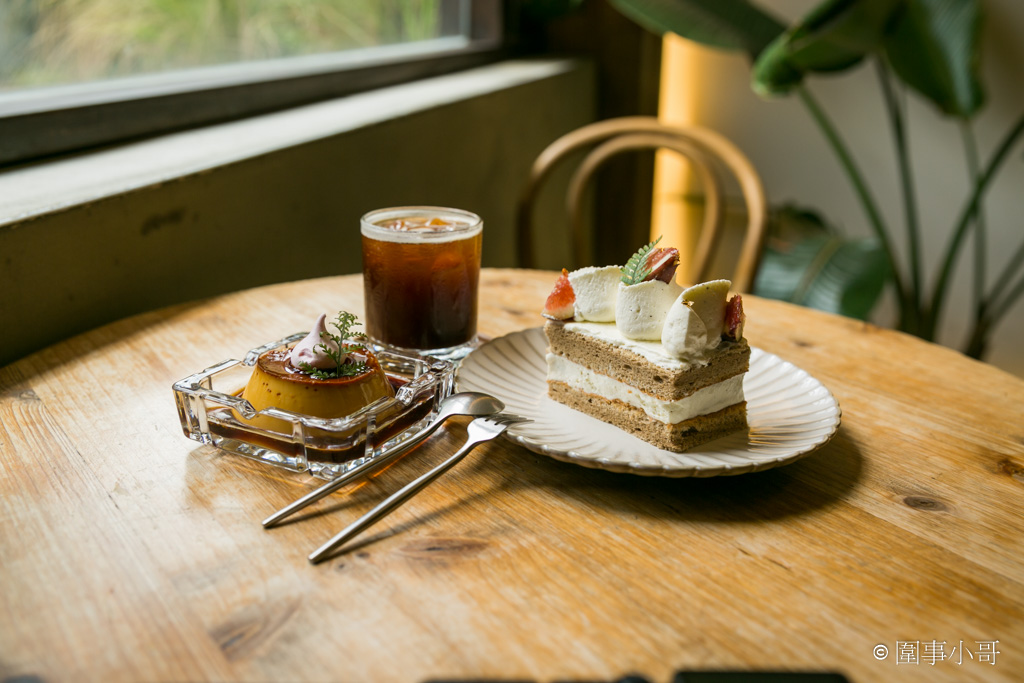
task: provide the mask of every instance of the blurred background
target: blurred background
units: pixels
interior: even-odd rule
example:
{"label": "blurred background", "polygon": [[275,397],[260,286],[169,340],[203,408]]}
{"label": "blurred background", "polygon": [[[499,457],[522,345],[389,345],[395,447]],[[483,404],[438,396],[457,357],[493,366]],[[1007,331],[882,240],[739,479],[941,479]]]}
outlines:
{"label": "blurred background", "polygon": [[[869,220],[835,154],[809,112],[796,95],[761,98],[753,91],[750,58],[738,51],[726,51],[672,35],[664,37],[660,115],[666,121],[707,126],[727,135],[749,156],[761,174],[769,200],[776,211],[776,235],[801,217],[795,210],[811,212],[846,240],[869,239],[872,235]],[[953,232],[973,187],[970,153],[977,155],[979,166],[989,159],[1024,115],[1024,93],[1019,86],[1024,75],[1024,44],[1017,38],[1024,27],[1024,4],[1013,0],[985,0],[981,2],[909,3],[930,9],[943,4],[960,12],[977,11],[975,53],[969,55],[984,98],[972,116],[952,115],[908,87],[898,88],[897,97],[902,109],[919,225],[922,279],[925,285],[935,284]],[[1017,295],[1007,302],[1013,283],[1003,287],[1002,316],[991,332],[982,357],[1019,376],[1024,376],[1024,356],[1015,340],[1024,333],[1023,306],[1020,299],[1022,231],[1019,217],[1024,206],[1024,162],[1018,138],[989,185],[983,200],[984,240],[968,235],[960,245],[946,291],[945,311],[933,338],[953,348],[966,349],[977,315],[975,288],[988,291],[1010,271]],[[803,82],[833,122],[862,173],[889,228],[897,258],[908,259],[905,212],[895,141],[878,76],[870,58],[835,73],[816,73]],[[655,233],[674,234],[682,244],[693,244],[693,181],[678,159],[663,151],[659,155],[654,219]],[[791,26],[817,8],[844,4],[801,0],[755,2]],[[890,285],[867,318],[888,327],[899,325],[899,311]],[[940,18],[955,22],[955,11]]]}
{"label": "blurred background", "polygon": [[442,7],[442,0],[125,0],[5,0],[0,6],[0,88],[7,91],[29,87],[62,85],[244,61],[274,59],[426,40],[459,33],[458,17]]}
{"label": "blurred background", "polygon": [[[3,364],[82,330],[140,311],[258,284],[358,271],[358,216],[376,206],[423,203],[448,204],[476,211],[486,219],[485,266],[517,266],[515,205],[534,158],[557,137],[592,121],[627,115],[655,115],[668,124],[709,127],[733,141],[759,171],[772,208],[769,240],[755,293],[821,307],[887,326],[908,328],[869,215],[812,111],[795,93],[756,94],[751,82],[759,54],[694,38],[694,21],[714,20],[714,3],[682,0],[644,3],[606,0],[2,0],[0,18],[0,287],[12,294],[0,302],[0,323],[9,333],[0,348]],[[810,70],[801,82],[834,126],[867,183],[908,284],[912,251],[917,250],[921,303],[927,305],[976,179],[1004,143],[1009,143],[950,266],[941,313],[930,330],[910,330],[1023,376],[1021,284],[1024,167],[1018,138],[1008,138],[1024,112],[1023,4],[1014,0],[892,0],[893,17],[956,9],[972,43],[948,48],[975,66],[984,97],[969,114],[945,112],[898,76],[887,99],[872,53],[830,72]],[[665,152],[627,155],[608,164],[590,190],[593,256],[597,263],[621,262],[643,241],[659,236],[688,256],[695,242],[703,206],[702,190],[683,161]],[[535,264],[550,270],[573,265],[563,211],[566,174],[560,172],[537,200]],[[762,0],[748,4],[783,27],[813,26],[818,33],[853,20],[844,12],[887,3]],[[339,234],[334,252],[286,254],[265,247],[283,231],[310,241]],[[893,131],[893,105],[899,112],[916,211],[917,245],[908,238],[906,188]],[[729,233],[721,269],[738,245],[745,210],[734,187],[726,196]],[[688,18],[675,33],[636,14],[646,4]],[[417,104],[432,83],[438,93]]]}

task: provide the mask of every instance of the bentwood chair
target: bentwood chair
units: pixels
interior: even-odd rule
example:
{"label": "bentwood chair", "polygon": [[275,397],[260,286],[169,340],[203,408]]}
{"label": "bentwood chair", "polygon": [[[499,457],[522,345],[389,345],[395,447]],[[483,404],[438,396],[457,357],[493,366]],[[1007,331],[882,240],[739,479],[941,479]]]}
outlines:
{"label": "bentwood chair", "polygon": [[767,205],[761,180],[749,160],[728,140],[716,132],[697,126],[668,126],[651,117],[625,117],[596,122],[573,131],[552,142],[535,161],[518,207],[518,257],[522,267],[533,267],[532,211],[539,189],[553,169],[578,150],[592,147],[570,178],[566,201],[572,244],[572,255],[578,262],[586,252],[588,233],[583,211],[585,187],[600,166],[613,156],[627,151],[665,148],[680,154],[691,162],[705,194],[705,207],[702,226],[689,273],[683,274],[686,281],[698,282],[710,279],[711,255],[720,241],[723,221],[722,192],[716,171],[720,167],[730,171],[738,182],[747,208],[746,231],[732,278],[734,290],[748,292],[753,285],[765,237]]}

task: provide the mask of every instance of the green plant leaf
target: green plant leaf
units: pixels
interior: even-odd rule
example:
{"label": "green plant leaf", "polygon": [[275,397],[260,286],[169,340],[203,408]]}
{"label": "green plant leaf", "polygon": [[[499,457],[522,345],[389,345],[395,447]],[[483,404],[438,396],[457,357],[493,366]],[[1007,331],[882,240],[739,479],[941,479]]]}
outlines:
{"label": "green plant leaf", "polygon": [[865,56],[879,49],[883,43],[886,31],[904,0],[828,0],[817,7],[798,23],[776,38],[758,57],[752,73],[752,88],[761,96],[784,95],[799,84],[808,73],[841,71],[859,63]]}
{"label": "green plant leaf", "polygon": [[985,100],[979,76],[981,10],[977,0],[905,0],[905,8],[889,32],[884,43],[885,54],[892,68],[901,80],[934,103],[944,114],[967,118],[977,112]]}
{"label": "green plant leaf", "polygon": [[684,38],[709,46],[730,50],[745,50],[753,59],[785,29],[785,25],[773,16],[744,0],[611,0],[612,4],[622,13],[650,31],[661,34],[672,32]]}
{"label": "green plant leaf", "polygon": [[769,247],[765,249],[754,287],[754,293],[763,297],[786,301],[859,319],[866,319],[876,304],[889,278],[889,272],[885,252],[876,238],[847,240],[835,235],[822,234],[790,244],[787,248]]}

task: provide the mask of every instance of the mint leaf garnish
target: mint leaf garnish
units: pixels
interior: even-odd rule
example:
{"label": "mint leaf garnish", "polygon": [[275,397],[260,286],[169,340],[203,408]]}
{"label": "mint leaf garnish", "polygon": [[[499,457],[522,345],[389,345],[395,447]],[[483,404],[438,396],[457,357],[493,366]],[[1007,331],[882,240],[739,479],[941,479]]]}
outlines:
{"label": "mint leaf garnish", "polygon": [[334,361],[335,365],[333,369],[318,369],[307,363],[300,364],[300,369],[313,378],[322,380],[356,376],[366,371],[366,364],[362,362],[357,362],[347,358],[350,352],[363,349],[363,345],[347,343],[347,339],[351,336],[351,328],[360,325],[356,316],[344,311],[340,311],[335,322],[330,323],[337,329],[338,334],[334,334],[329,331],[321,332],[321,339],[334,342],[336,349],[327,343],[323,343],[315,345],[313,350],[321,350]]}

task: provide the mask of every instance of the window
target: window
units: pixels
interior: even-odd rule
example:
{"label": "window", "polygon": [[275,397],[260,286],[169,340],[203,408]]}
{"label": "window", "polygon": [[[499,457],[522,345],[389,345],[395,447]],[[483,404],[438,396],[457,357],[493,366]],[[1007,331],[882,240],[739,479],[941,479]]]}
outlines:
{"label": "window", "polygon": [[0,164],[10,164],[43,156],[287,107],[481,64],[494,58],[502,36],[500,0],[131,0],[2,0],[0,12]]}

